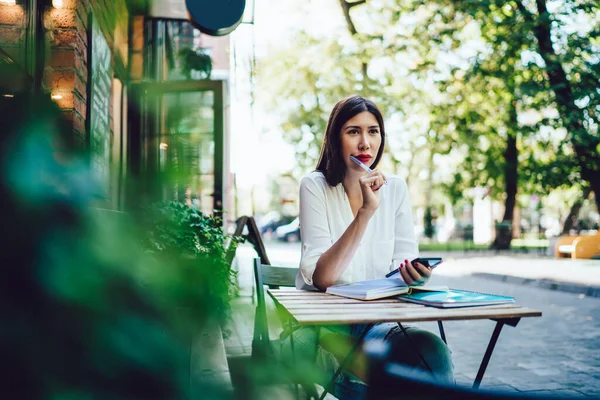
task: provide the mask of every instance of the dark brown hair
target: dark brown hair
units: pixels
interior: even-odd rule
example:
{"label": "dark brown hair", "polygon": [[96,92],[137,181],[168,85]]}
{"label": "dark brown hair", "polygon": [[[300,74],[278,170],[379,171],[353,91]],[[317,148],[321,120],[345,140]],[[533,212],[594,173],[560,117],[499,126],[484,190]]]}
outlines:
{"label": "dark brown hair", "polygon": [[341,182],[345,176],[346,166],[341,153],[341,129],[346,122],[358,114],[367,111],[374,115],[378,122],[381,136],[381,144],[372,167],[375,168],[380,160],[384,149],[385,141],[385,131],[383,117],[379,109],[372,101],[357,95],[355,95],[339,101],[334,107],[329,117],[326,131],[324,137],[319,160],[317,164],[316,170],[323,173],[329,185],[335,186]]}

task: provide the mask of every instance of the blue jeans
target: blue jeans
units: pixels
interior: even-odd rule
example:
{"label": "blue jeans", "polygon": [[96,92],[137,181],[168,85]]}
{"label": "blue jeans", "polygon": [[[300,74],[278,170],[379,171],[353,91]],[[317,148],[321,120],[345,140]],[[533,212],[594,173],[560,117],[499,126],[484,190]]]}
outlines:
{"label": "blue jeans", "polygon": [[[428,331],[413,327],[405,327],[410,339],[409,341],[396,323],[377,323],[365,335],[364,342],[375,340],[385,340],[390,346],[390,360],[421,370],[428,370],[421,359],[415,351],[415,346],[438,381],[442,383],[454,383],[453,368],[450,350],[438,336]],[[316,365],[322,372],[319,383],[325,388],[339,365],[338,361],[328,352],[317,344],[319,329],[314,327],[300,327],[292,331],[294,351],[292,355],[291,349],[290,331],[282,333],[282,356],[294,356],[295,366],[303,369],[314,368],[316,359]],[[344,370],[336,379],[333,394],[340,400],[350,400],[366,398],[367,385],[351,373]],[[327,327],[320,328],[321,337],[328,334],[347,335],[351,338],[358,338],[368,325],[362,324]]]}

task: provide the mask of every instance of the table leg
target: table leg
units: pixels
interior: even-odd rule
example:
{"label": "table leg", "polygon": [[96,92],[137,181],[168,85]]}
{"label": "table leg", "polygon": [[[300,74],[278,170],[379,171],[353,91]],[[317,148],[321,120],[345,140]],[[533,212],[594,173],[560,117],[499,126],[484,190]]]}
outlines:
{"label": "table leg", "polygon": [[[292,359],[293,373],[294,376],[297,368],[295,360],[295,353],[294,340],[293,335],[294,337],[294,332],[291,328],[290,337],[290,342]],[[296,397],[296,400],[299,400],[299,395],[298,384],[292,380],[292,384],[294,388]]]}
{"label": "table leg", "polygon": [[[307,399],[318,399],[318,392],[316,388],[316,384],[312,383],[309,383],[306,388],[307,392]],[[319,346],[320,331],[321,327],[320,326],[316,326],[316,337],[314,353],[313,360],[314,358],[314,365],[317,365],[318,350]],[[307,387],[310,386],[310,389]]]}
{"label": "table leg", "polygon": [[496,343],[499,336],[504,323],[502,320],[498,320],[489,343],[485,353],[476,377],[474,383],[472,387],[475,389],[479,388],[481,382],[483,378],[485,372],[493,351]]}
{"label": "table leg", "polygon": [[372,323],[367,325],[348,354],[346,356],[341,364],[335,372],[328,385],[325,387],[323,392],[319,398],[319,400],[323,400],[327,394],[331,392],[334,388],[336,378],[341,372],[356,350],[363,341],[364,338],[368,331],[372,328],[374,324]]}
{"label": "table leg", "polygon": [[514,327],[516,327],[520,320],[520,318],[509,318],[505,319],[491,319],[497,322],[496,326],[493,333],[485,353],[476,377],[472,388],[478,389],[480,385],[493,351],[498,338],[502,329],[505,324]]}
{"label": "table leg", "polygon": [[447,345],[447,340],[445,335],[444,328],[442,322],[443,321],[436,321],[438,322],[439,332],[440,330],[440,335],[444,343]]}

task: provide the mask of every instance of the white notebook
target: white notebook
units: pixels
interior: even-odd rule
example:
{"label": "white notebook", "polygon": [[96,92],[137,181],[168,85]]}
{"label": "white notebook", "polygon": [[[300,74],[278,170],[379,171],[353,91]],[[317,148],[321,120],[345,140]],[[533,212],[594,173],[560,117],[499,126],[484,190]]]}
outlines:
{"label": "white notebook", "polygon": [[400,279],[393,279],[385,278],[381,279],[366,280],[347,284],[336,285],[327,288],[326,293],[344,297],[362,300],[372,300],[394,296],[402,294],[412,293],[416,291],[448,291],[448,287],[444,286],[409,286]]}

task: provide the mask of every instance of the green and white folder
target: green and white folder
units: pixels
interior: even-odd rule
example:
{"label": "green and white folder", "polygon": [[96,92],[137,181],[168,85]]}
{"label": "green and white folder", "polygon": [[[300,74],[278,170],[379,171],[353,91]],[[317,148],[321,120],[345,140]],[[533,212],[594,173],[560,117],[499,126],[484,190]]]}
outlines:
{"label": "green and white folder", "polygon": [[501,304],[514,303],[514,298],[512,297],[462,290],[451,289],[444,292],[414,292],[407,294],[399,295],[398,298],[405,301],[439,308],[454,308],[463,307],[484,306]]}

